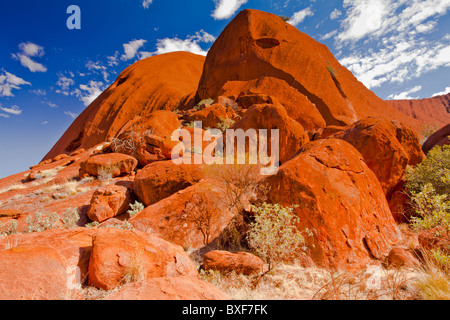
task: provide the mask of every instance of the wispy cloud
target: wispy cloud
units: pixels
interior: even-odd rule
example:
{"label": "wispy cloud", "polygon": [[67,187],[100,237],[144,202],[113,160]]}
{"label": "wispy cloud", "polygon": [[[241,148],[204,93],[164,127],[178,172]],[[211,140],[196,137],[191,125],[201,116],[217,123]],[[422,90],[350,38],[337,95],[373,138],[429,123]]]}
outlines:
{"label": "wispy cloud", "polygon": [[154,1],[152,0],[143,0],[142,2],[142,6],[146,9],[148,9],[152,3]]}
{"label": "wispy cloud", "polygon": [[212,17],[216,20],[220,20],[227,19],[233,16],[240,7],[245,4],[249,0],[214,0],[215,4],[215,9],[212,14]]}
{"label": "wispy cloud", "polygon": [[23,112],[22,111],[17,105],[15,105],[8,108],[6,107],[0,107],[0,109],[4,112],[8,113],[9,114],[15,115],[19,115]]}
{"label": "wispy cloud", "polygon": [[301,23],[309,16],[313,16],[314,14],[314,12],[310,9],[312,8],[307,8],[300,11],[296,12],[288,22],[290,24],[294,26],[296,26]]}
{"label": "wispy cloud", "polygon": [[342,12],[338,9],[336,8],[331,12],[330,17],[331,20],[335,20],[339,18],[342,14]]}
{"label": "wispy cloud", "polygon": [[450,93],[450,87],[447,87],[443,90],[445,91],[438,92],[433,94],[432,97],[443,95],[445,95],[449,93]]}
{"label": "wispy cloud", "polygon": [[64,114],[69,116],[74,119],[79,116],[77,115],[79,114],[76,114],[70,111],[65,111]]}
{"label": "wispy cloud", "polygon": [[419,91],[423,88],[421,86],[417,86],[409,90],[403,92],[399,94],[393,94],[388,97],[388,99],[399,100],[403,100],[416,99],[419,97],[412,97],[411,94]]}
{"label": "wispy cloud", "polygon": [[81,84],[78,90],[78,88],[74,90],[71,94],[74,95],[79,98],[79,100],[83,102],[85,106],[87,106],[93,102],[106,88],[106,87],[103,82],[99,81],[95,81],[91,80],[88,84]]}
{"label": "wispy cloud", "polygon": [[30,85],[32,84],[19,77],[4,70],[1,70],[0,77],[0,96],[5,97],[13,97],[14,95],[12,92],[13,90],[17,90],[21,89],[21,86],[26,85]]}
{"label": "wispy cloud", "polygon": [[[150,55],[161,54],[177,51],[185,51],[201,55],[206,55],[208,52],[201,48],[200,43],[210,43],[215,41],[215,37],[208,33],[203,30],[199,30],[201,31],[195,33],[195,35],[188,36],[186,39],[172,38],[166,38],[157,40],[157,50]],[[144,56],[140,56],[143,58]]]}
{"label": "wispy cloud", "polygon": [[135,58],[140,48],[144,46],[144,44],[148,41],[141,39],[137,40],[134,40],[129,42],[125,44],[123,44],[124,51],[125,53],[121,56],[121,60],[123,61],[127,61],[132,59]]}
{"label": "wispy cloud", "polygon": [[70,94],[70,89],[75,83],[74,79],[73,81],[74,74],[70,72],[68,73],[63,73],[61,72],[57,74],[58,78],[58,80],[55,84],[61,89],[57,89],[56,92],[64,95],[67,96]]}
{"label": "wispy cloud", "polygon": [[34,57],[42,57],[45,53],[43,47],[33,43],[28,42],[26,43],[20,43],[19,46],[20,52],[12,55],[13,59],[20,61],[21,64],[32,72],[46,72],[47,68],[42,64],[35,61],[30,58]]}
{"label": "wispy cloud", "polygon": [[340,62],[354,73],[357,78],[370,88],[378,87],[385,83],[401,83],[407,80],[419,77],[426,72],[450,65],[450,39],[444,37],[440,39],[423,37],[424,33],[433,32],[436,28],[438,19],[450,9],[450,0],[344,0],[345,15],[341,23],[341,28],[335,37],[335,43],[338,50],[344,47],[351,48],[351,54],[340,58]]}

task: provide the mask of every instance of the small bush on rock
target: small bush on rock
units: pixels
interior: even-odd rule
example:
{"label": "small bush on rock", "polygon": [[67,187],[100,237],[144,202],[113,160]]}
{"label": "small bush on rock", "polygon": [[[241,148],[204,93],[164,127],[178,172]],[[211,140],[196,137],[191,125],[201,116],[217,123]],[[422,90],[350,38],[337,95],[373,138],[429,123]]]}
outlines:
{"label": "small bush on rock", "polygon": [[[304,253],[306,250],[303,233],[298,230],[297,226],[299,221],[297,217],[293,212],[293,208],[287,208],[277,204],[270,204],[264,203],[258,207],[252,206],[255,221],[251,224],[251,228],[248,234],[249,244],[252,249],[264,260],[269,264],[269,270],[284,260],[290,257],[292,253],[300,251]],[[310,231],[304,230],[308,233]]]}

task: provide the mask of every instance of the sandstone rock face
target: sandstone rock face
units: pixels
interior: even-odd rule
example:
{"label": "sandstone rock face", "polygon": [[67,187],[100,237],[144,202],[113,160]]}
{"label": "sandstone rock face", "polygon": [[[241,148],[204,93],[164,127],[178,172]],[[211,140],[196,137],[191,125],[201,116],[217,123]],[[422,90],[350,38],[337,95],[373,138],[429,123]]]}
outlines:
{"label": "sandstone rock face", "polygon": [[192,248],[197,249],[202,247],[214,240],[224,230],[231,220],[233,216],[229,209],[224,201],[222,189],[217,186],[217,181],[208,179],[205,179],[194,185],[180,191],[148,207],[130,219],[130,221],[136,229],[152,234],[154,234],[166,240],[179,245],[185,248]]}
{"label": "sandstone rock face", "polygon": [[134,185],[134,191],[137,197],[145,206],[149,206],[169,196],[196,183],[202,179],[204,175],[202,166],[193,164],[189,165],[185,164],[176,165],[171,161],[159,161],[151,164],[145,167],[137,173]]}
{"label": "sandstone rock face", "polygon": [[114,153],[108,154],[101,154],[95,155],[89,158],[84,162],[80,163],[80,177],[83,177],[85,175],[98,176],[103,174],[105,175],[109,175],[112,177],[116,177],[122,174],[130,173],[137,167],[138,161],[134,158],[130,156],[124,154]]}
{"label": "sandstone rock face", "polygon": [[344,140],[350,143],[362,154],[367,165],[377,176],[386,195],[389,196],[394,189],[404,177],[405,170],[407,165],[415,165],[421,162],[423,158],[419,141],[416,133],[412,130],[398,123],[395,125],[390,121],[380,118],[366,118],[355,123],[346,129],[331,136],[331,138],[336,138]]}
{"label": "sandstone rock face", "polygon": [[436,124],[439,126],[444,126],[450,122],[450,92],[448,94],[425,99],[411,100],[388,100],[387,103],[409,116],[417,119],[424,124]]}
{"label": "sandstone rock face", "polygon": [[132,201],[132,196],[130,191],[127,187],[116,185],[107,185],[109,186],[99,188],[95,191],[91,200],[91,204],[87,214],[89,218],[93,221],[102,222],[106,220],[114,217],[123,213],[129,209],[129,206]]}
{"label": "sandstone rock face", "polygon": [[419,266],[421,264],[420,263],[410,252],[405,249],[400,247],[396,247],[391,250],[388,256],[387,263],[390,266],[398,268],[403,267],[410,267],[410,268]]}
{"label": "sandstone rock face", "polygon": [[203,261],[203,266],[204,270],[214,270],[224,272],[229,272],[234,271],[239,274],[240,273],[246,275],[257,274],[263,270],[264,263],[261,259],[252,254],[244,252],[238,252],[234,253],[225,251],[215,250],[209,252],[204,256]]}
{"label": "sandstone rock face", "polygon": [[314,232],[314,238],[307,238],[310,248],[310,254],[317,266],[341,269],[360,269],[373,259],[383,259],[389,252],[393,244],[401,240],[401,236],[390,211],[381,186],[376,176],[365,163],[360,153],[345,141],[336,139],[327,139],[312,142],[303,147],[299,154],[280,167],[278,173],[274,176],[268,177],[266,181],[270,187],[269,201],[287,206],[298,206],[293,210],[300,219],[300,229],[308,228]]}
{"label": "sandstone rock face", "polygon": [[279,141],[277,144],[279,148],[279,160],[283,163],[286,161],[302,147],[309,139],[301,124],[289,117],[283,106],[278,106],[267,104],[260,105],[255,105],[249,109],[246,112],[240,121],[233,125],[232,129],[241,129],[245,131],[251,129],[256,129],[257,134],[259,129],[267,129],[268,135],[268,150],[270,151],[271,147],[270,140],[270,129],[279,129]]}
{"label": "sandstone rock face", "polygon": [[132,283],[122,286],[119,290],[108,296],[105,300],[228,300],[229,298],[222,292],[218,288],[207,282],[194,277],[183,277],[160,278],[155,278],[143,281]]}
{"label": "sandstone rock face", "polygon": [[289,115],[303,125],[306,130],[311,131],[329,125],[348,125],[359,119],[369,116],[386,116],[415,125],[419,125],[416,120],[399,112],[362,85],[347,69],[340,65],[327,48],[301,32],[275,15],[255,10],[242,10],[224,30],[208,52],[197,93],[197,100],[208,98],[216,99],[220,95],[238,97],[242,91],[269,95],[276,98],[286,108]]}
{"label": "sandstone rock face", "polygon": [[0,274],[0,300],[59,300],[70,297],[70,291],[67,285],[67,276],[66,271],[58,255],[48,248],[32,247],[34,248],[15,248],[0,252],[0,266],[2,271]]}
{"label": "sandstone rock face", "polygon": [[76,291],[87,277],[89,259],[92,243],[93,230],[85,230],[77,228],[69,230],[52,230],[38,233],[13,235],[8,237],[0,238],[0,266],[2,271],[0,275],[0,300],[56,300],[74,298]]}
{"label": "sandstone rock face", "polygon": [[423,145],[422,150],[427,154],[433,147],[437,146],[441,146],[450,144],[450,124],[447,125],[440,129],[428,138]]}
{"label": "sandstone rock face", "polygon": [[114,288],[128,277],[135,279],[148,279],[160,277],[187,276],[197,276],[197,272],[194,265],[181,247],[172,244],[153,235],[146,234],[137,230],[129,231],[117,229],[99,229],[95,234],[93,242],[93,246],[89,264],[89,284],[96,287],[108,290]]}
{"label": "sandstone rock face", "polygon": [[112,85],[84,110],[45,157],[45,159],[50,159],[62,153],[69,153],[78,148],[88,148],[114,137],[125,124],[136,116],[144,117],[157,110],[174,110],[188,104],[195,92],[200,78],[205,57],[186,52],[174,52],[151,57],[137,62],[123,71]]}
{"label": "sandstone rock face", "polygon": [[236,114],[231,107],[225,107],[219,104],[215,104],[205,108],[191,113],[184,116],[185,120],[190,122],[195,121],[201,121],[203,128],[216,128],[217,124],[224,120],[229,119],[234,119],[236,116]]}

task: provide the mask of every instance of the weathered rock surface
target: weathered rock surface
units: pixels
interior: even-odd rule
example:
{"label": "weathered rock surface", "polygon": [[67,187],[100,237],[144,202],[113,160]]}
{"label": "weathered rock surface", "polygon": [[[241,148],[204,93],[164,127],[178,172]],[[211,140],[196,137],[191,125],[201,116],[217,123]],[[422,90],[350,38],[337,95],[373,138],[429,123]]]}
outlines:
{"label": "weathered rock surface", "polygon": [[207,282],[194,277],[173,277],[155,278],[124,285],[120,289],[108,296],[105,300],[228,300],[229,298],[222,292],[218,288]]}
{"label": "weathered rock surface", "polygon": [[[279,149],[279,160],[283,163],[290,159],[309,139],[302,125],[293,119],[289,117],[283,106],[277,106],[269,104],[263,104],[261,105],[255,105],[248,109],[240,121],[233,125],[232,129],[241,129],[245,131],[251,129],[255,129],[258,135],[258,129],[267,129],[267,141],[268,155],[270,155],[271,145],[271,129],[279,129],[279,140],[276,145]],[[248,143],[246,143],[248,149]]]}
{"label": "weathered rock surface", "polygon": [[107,154],[100,154],[92,156],[85,161],[80,164],[80,177],[87,175],[98,177],[100,175],[105,175],[109,176],[113,178],[121,175],[122,174],[128,174],[132,172],[137,167],[138,161],[133,157],[124,154],[116,153],[109,153]]}
{"label": "weathered rock surface", "polygon": [[153,235],[147,234],[136,230],[128,231],[117,229],[98,229],[94,237],[92,250],[89,263],[89,284],[96,287],[108,290],[114,288],[125,281],[129,276],[132,279],[148,279],[160,277],[187,276],[197,276],[197,272],[194,265],[182,248],[161,239]]}
{"label": "weathered rock surface", "polygon": [[316,264],[322,267],[344,269],[360,269],[373,259],[383,259],[389,252],[393,245],[401,240],[401,235],[390,212],[389,207],[378,179],[365,163],[360,153],[345,141],[336,139],[327,139],[309,143],[303,147],[298,155],[280,167],[277,174],[266,179],[270,189],[269,200],[273,203],[279,203],[286,206],[295,206],[294,211],[300,219],[300,229],[307,228],[313,231],[315,237],[306,239],[310,246],[310,254]]}
{"label": "weathered rock surface", "polygon": [[132,196],[131,192],[127,187],[118,185],[109,185],[107,186],[98,188],[94,193],[92,198],[90,207],[87,214],[90,220],[93,221],[102,222],[108,219],[112,218],[125,212],[129,209],[129,206],[132,201]]}
{"label": "weathered rock surface", "polygon": [[50,159],[62,153],[69,153],[78,148],[88,148],[114,137],[125,124],[137,116],[144,117],[157,110],[174,110],[188,104],[196,91],[203,67],[205,57],[186,52],[174,52],[151,57],[137,62],[126,69],[120,74],[114,83],[86,108],[67,130],[44,159]]}
{"label": "weathered rock surface", "polygon": [[306,130],[311,131],[330,125],[349,125],[359,119],[369,116],[379,116],[386,115],[391,119],[401,120],[414,126],[418,126],[418,121],[396,110],[369,90],[353,76],[351,72],[339,64],[327,48],[273,14],[250,9],[241,11],[224,30],[208,52],[197,92],[197,100],[208,98],[216,99],[220,95],[237,97],[243,92],[253,91],[253,93],[266,94],[276,98],[287,109],[288,115],[303,125]]}
{"label": "weathered rock surface", "polygon": [[214,250],[207,253],[203,258],[203,266],[202,264],[204,270],[212,270],[224,272],[226,273],[234,271],[239,274],[240,273],[246,275],[257,274],[263,270],[264,263],[261,259],[250,253],[244,252],[235,252],[235,253],[224,251]]}
{"label": "weathered rock surface", "polygon": [[209,179],[205,179],[194,185],[180,191],[148,207],[130,219],[130,221],[136,229],[152,234],[154,234],[166,240],[186,248],[198,249],[213,241],[224,230],[231,220],[233,216],[229,209],[224,201],[223,190],[217,186],[217,181]]}
{"label": "weathered rock surface", "polygon": [[203,168],[201,165],[191,164],[182,164],[178,165],[170,161],[159,161],[151,164],[145,167],[136,174],[134,185],[134,191],[138,199],[146,206],[151,205],[169,196],[198,182],[204,177]]}

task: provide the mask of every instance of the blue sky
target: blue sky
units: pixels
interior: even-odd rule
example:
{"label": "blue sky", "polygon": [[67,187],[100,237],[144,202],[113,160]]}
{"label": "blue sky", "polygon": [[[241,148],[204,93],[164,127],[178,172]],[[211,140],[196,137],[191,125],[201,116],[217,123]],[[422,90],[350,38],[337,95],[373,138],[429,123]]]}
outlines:
{"label": "blue sky", "polygon": [[[320,42],[326,44],[340,62],[351,70],[357,78],[383,99],[422,98],[450,92],[450,0],[317,0],[313,1],[275,0],[73,0],[15,0],[0,2],[0,178],[26,170],[32,165],[37,164],[56,142],[78,114],[105,89],[111,84],[123,69],[142,58],[171,51],[183,50],[205,55],[215,39],[241,9],[251,8],[291,17],[290,23]],[[65,24],[69,16],[66,12],[69,5],[77,5],[81,10],[81,30],[69,30]]]}

